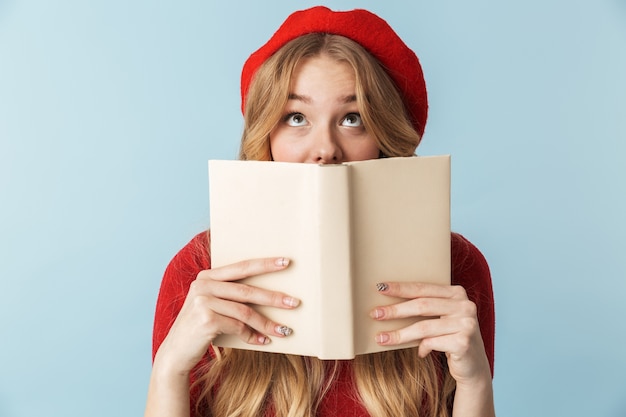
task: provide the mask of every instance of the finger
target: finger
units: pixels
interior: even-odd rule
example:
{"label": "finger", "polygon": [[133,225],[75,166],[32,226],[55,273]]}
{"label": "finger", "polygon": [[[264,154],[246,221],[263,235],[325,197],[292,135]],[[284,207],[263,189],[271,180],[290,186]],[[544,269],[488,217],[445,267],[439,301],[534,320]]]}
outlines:
{"label": "finger", "polygon": [[445,316],[472,317],[476,316],[477,311],[476,306],[473,302],[467,299],[460,300],[448,298],[428,298],[417,298],[398,303],[385,306],[379,306],[370,312],[370,316],[377,320],[387,320],[411,317],[438,317]]}
{"label": "finger", "polygon": [[433,351],[445,352],[450,357],[452,357],[458,360],[466,356],[471,349],[472,339],[468,337],[461,337],[457,334],[446,335],[428,338],[422,340],[419,346],[418,353],[420,357],[424,357]]}
{"label": "finger", "polygon": [[206,270],[197,275],[197,279],[210,279],[220,281],[233,281],[253,276],[282,270],[289,266],[290,260],[283,257],[276,257],[274,258],[268,258],[254,259],[242,261],[232,264],[217,268]]}
{"label": "finger", "polygon": [[300,304],[300,300],[281,292],[268,290],[240,283],[224,282],[208,280],[197,280],[191,283],[190,291],[199,294],[210,294],[218,298],[245,303],[282,308],[295,308]]}
{"label": "finger", "polygon": [[[293,331],[291,328],[281,323],[278,323],[265,317],[248,305],[220,299],[216,299],[211,302],[211,307],[214,312],[220,315],[231,318],[240,323],[235,326],[247,326],[263,335],[271,335],[279,337],[283,337],[291,335]],[[243,328],[237,327],[235,330],[229,329],[228,333],[240,335],[245,334]]]}
{"label": "finger", "polygon": [[454,285],[443,285],[412,282],[385,282],[376,284],[376,289],[381,293],[390,296],[413,299],[414,298],[428,297],[439,298],[467,298],[466,292],[462,286]]}
{"label": "finger", "polygon": [[271,339],[266,335],[256,331],[250,327],[235,319],[225,316],[220,316],[216,323],[220,328],[222,334],[230,334],[235,335],[247,344],[264,345],[270,343]]}
{"label": "finger", "polygon": [[393,331],[382,332],[377,335],[376,340],[380,345],[397,345],[417,341],[421,341],[427,338],[438,337],[458,333],[462,328],[458,319],[427,319],[423,320],[419,320],[409,326]]}

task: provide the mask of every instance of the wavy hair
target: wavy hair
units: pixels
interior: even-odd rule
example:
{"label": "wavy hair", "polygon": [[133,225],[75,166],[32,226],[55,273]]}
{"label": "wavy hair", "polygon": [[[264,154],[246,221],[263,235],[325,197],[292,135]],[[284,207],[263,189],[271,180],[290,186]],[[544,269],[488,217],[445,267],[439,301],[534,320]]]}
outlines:
{"label": "wavy hair", "polygon": [[366,129],[372,134],[382,154],[386,156],[413,156],[421,138],[410,123],[408,114],[396,86],[377,60],[357,43],[342,36],[316,33],[302,36],[288,43],[272,56],[257,70],[248,92],[244,114],[244,129],[241,142],[239,158],[243,160],[272,160],[268,136],[279,121],[288,99],[292,76],[296,67],[303,59],[323,54],[340,62],[348,63],[353,69],[355,73],[357,105]]}
{"label": "wavy hair", "polygon": [[[289,42],[262,65],[256,73],[249,90],[244,111],[244,127],[239,156],[241,160],[272,160],[269,139],[270,133],[278,122],[287,103],[292,76],[299,62],[306,58],[323,55],[349,64],[355,71],[357,104],[366,129],[373,135],[383,156],[413,156],[421,138],[412,126],[401,97],[393,82],[379,63],[358,44],[342,36],[323,34],[309,34]],[[323,397],[332,385],[344,363],[339,361],[324,361],[310,357],[243,350],[214,348],[215,357],[198,370],[199,376],[192,389],[198,389],[200,393],[195,409],[197,415],[217,417],[235,417],[264,416],[268,413],[288,417],[314,417]],[[434,352],[425,358],[419,358],[416,347],[357,356],[352,363],[353,394],[364,406],[372,416],[383,417],[411,416],[424,417],[448,417],[454,393],[455,384],[447,369],[445,356]]]}

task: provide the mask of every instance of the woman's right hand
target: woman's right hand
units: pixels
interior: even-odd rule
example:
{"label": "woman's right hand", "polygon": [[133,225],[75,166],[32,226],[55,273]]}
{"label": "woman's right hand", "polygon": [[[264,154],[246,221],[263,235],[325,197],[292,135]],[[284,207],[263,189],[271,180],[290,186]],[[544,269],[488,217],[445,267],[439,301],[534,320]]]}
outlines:
{"label": "woman's right hand", "polygon": [[249,304],[269,306],[291,310],[299,305],[299,300],[281,292],[267,290],[237,282],[241,279],[285,269],[290,264],[287,258],[263,258],[244,261],[218,268],[201,271],[191,285],[184,303],[167,336],[161,345],[155,357],[155,362],[178,374],[187,374],[201,359],[214,339],[220,334],[233,334],[249,344],[265,344],[270,342],[270,337],[284,337],[290,333],[290,329],[282,324],[271,321],[254,310]]}

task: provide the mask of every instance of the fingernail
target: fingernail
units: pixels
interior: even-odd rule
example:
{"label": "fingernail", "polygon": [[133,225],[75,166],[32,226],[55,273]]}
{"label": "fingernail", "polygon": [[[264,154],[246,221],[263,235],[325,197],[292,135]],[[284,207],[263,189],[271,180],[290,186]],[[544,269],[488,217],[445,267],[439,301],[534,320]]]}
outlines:
{"label": "fingernail", "polygon": [[277,258],[275,261],[275,265],[281,267],[285,267],[289,265],[290,261],[289,259],[283,257],[281,258]]}
{"label": "fingernail", "polygon": [[376,336],[376,342],[380,344],[382,344],[387,343],[390,339],[389,335],[385,333],[381,333]]}
{"label": "fingernail", "polygon": [[377,282],[376,287],[379,292],[383,292],[387,290],[388,290],[389,287],[388,284],[384,283],[378,283]]}
{"label": "fingernail", "polygon": [[299,299],[287,296],[283,298],[283,304],[284,304],[290,307],[296,307],[300,304],[300,300]]}
{"label": "fingernail", "polygon": [[375,319],[379,319],[383,317],[384,315],[384,310],[379,308],[377,308],[370,313],[370,316]]}
{"label": "fingernail", "polygon": [[265,345],[269,343],[270,343],[270,339],[268,337],[264,336],[259,336],[258,339],[257,339],[260,344]]}
{"label": "fingernail", "polygon": [[288,336],[292,334],[293,332],[294,331],[290,328],[286,326],[282,326],[280,325],[275,327],[275,329],[277,333],[282,335],[283,336]]}

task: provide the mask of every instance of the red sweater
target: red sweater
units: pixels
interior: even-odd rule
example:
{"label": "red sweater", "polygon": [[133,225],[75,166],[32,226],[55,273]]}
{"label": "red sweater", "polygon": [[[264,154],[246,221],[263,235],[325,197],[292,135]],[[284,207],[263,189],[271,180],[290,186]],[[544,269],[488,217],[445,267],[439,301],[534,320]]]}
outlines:
{"label": "red sweater", "polygon": [[[210,269],[211,263],[208,251],[208,233],[204,232],[197,235],[173,258],[165,271],[157,301],[153,335],[153,358],[182,307],[190,285],[200,271]],[[479,325],[493,376],[494,362],[495,319],[493,294],[490,273],[486,260],[477,248],[461,235],[453,233],[451,238],[452,284],[464,286],[469,298],[477,305]],[[322,401],[319,412],[319,416],[368,417],[367,411],[352,397],[353,387],[350,381],[350,361],[344,361],[347,366],[343,366],[338,378]],[[193,397],[192,404],[196,404]]]}

